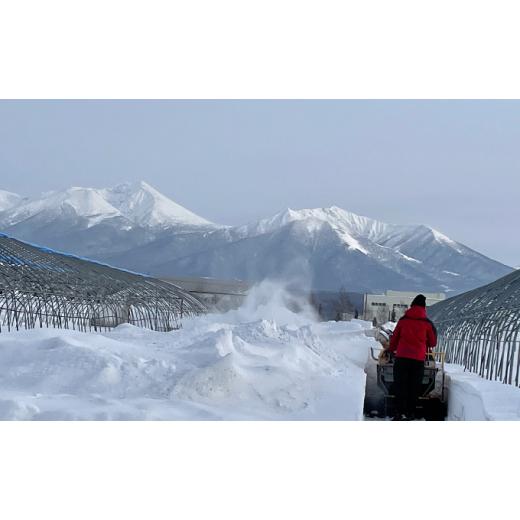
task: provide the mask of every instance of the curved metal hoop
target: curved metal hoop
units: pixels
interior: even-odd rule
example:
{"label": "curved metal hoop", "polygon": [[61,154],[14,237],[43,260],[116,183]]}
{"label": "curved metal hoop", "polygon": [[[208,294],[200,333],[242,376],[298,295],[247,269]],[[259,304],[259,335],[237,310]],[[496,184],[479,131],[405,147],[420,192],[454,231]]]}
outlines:
{"label": "curved metal hoop", "polygon": [[169,331],[180,327],[182,318],[206,312],[205,306],[193,296],[175,285],[143,275],[111,267],[101,263],[40,247],[0,234],[0,332],[39,327],[51,327],[90,331],[103,331],[124,323],[128,323],[158,331]]}
{"label": "curved metal hoop", "polygon": [[520,269],[490,284],[436,304],[430,308],[429,313],[438,328],[440,348],[446,351],[446,361],[463,365],[467,369],[487,379],[500,381],[520,387]]}

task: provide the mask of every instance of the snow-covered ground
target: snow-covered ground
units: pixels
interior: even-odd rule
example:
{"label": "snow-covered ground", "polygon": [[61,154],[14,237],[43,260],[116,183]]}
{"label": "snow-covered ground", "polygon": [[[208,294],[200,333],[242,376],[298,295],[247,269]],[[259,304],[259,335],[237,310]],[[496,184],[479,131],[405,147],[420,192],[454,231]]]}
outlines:
{"label": "snow-covered ground", "polygon": [[[125,324],[105,334],[55,329],[40,329],[0,334],[0,419],[115,420],[145,419],[188,420],[198,419],[327,420],[362,420],[366,380],[365,368],[371,346],[378,348],[379,344],[364,334],[372,326],[364,321],[318,323],[310,307],[294,300],[279,286],[266,282],[254,288],[242,308],[227,313],[202,316],[184,321],[183,329],[163,334]],[[520,420],[520,388],[482,379],[457,365],[447,364],[446,368],[449,391],[448,420]]]}
{"label": "snow-covered ground", "polygon": [[[124,324],[105,334],[87,333],[55,329],[41,329],[0,334],[0,419],[318,419],[361,420],[366,378],[364,369],[373,340],[363,333],[371,325],[363,321],[318,323],[309,307],[293,301],[280,287],[265,282],[253,290],[241,309],[223,314],[208,315],[184,321],[183,329],[169,333],[158,333]],[[291,311],[295,304],[301,306],[298,313]]]}
{"label": "snow-covered ground", "polygon": [[479,420],[520,420],[520,388],[494,381],[486,380],[473,373],[465,371],[461,365],[446,364],[446,368],[449,391],[448,420],[474,421]]}

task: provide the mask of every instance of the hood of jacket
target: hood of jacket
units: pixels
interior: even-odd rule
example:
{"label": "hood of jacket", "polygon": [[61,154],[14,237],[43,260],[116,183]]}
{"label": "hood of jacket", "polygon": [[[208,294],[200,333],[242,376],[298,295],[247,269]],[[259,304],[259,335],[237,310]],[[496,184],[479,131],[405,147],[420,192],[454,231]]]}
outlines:
{"label": "hood of jacket", "polygon": [[405,312],[405,316],[409,318],[416,319],[424,319],[427,317],[426,308],[419,306],[412,306]]}

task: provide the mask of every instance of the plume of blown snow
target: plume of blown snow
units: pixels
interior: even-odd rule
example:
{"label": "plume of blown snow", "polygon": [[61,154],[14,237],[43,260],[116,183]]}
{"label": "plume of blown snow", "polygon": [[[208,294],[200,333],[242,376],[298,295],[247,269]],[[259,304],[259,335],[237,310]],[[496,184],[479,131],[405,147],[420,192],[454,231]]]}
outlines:
{"label": "plume of blown snow", "polygon": [[[265,280],[252,287],[242,305],[237,309],[218,315],[218,321],[222,323],[237,324],[254,322],[264,320],[275,322],[279,325],[291,325],[299,327],[318,322],[317,313],[304,294],[297,294],[290,288],[290,284],[272,280]],[[215,321],[215,315],[208,315],[194,318],[185,322],[185,327],[196,326],[202,321]]]}
{"label": "plume of blown snow", "polygon": [[317,321],[317,316],[315,311],[308,300],[302,295],[298,295],[289,290],[288,286],[280,282],[269,280],[265,280],[252,288],[243,305],[237,310],[231,312],[239,322],[250,321],[254,321],[262,319],[271,320],[281,324],[303,325]]}

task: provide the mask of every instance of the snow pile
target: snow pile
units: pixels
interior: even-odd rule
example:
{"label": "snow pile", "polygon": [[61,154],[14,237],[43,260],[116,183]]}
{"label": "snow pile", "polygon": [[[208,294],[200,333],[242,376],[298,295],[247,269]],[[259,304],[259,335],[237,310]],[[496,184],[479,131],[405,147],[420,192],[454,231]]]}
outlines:
{"label": "snow pile", "polygon": [[447,382],[449,390],[448,420],[520,420],[520,388],[494,381],[489,381],[469,372],[464,372],[464,368],[460,365],[446,364]]}
{"label": "snow pile", "polygon": [[394,331],[397,325],[397,322],[387,321],[389,322],[387,322],[380,327],[388,331]]}
{"label": "snow pile", "polygon": [[106,334],[83,333],[54,329],[42,329],[0,334],[0,419],[342,419],[361,420],[366,379],[364,369],[373,340],[363,334],[370,325],[362,321],[318,323],[314,319],[312,309],[272,284],[266,283],[254,289],[242,309],[220,315],[206,315],[185,322],[182,330],[169,333],[160,333],[123,325]]}

